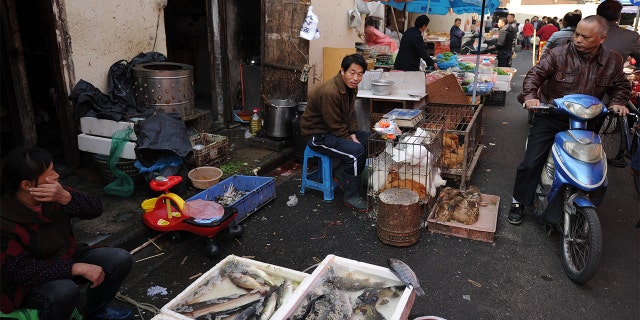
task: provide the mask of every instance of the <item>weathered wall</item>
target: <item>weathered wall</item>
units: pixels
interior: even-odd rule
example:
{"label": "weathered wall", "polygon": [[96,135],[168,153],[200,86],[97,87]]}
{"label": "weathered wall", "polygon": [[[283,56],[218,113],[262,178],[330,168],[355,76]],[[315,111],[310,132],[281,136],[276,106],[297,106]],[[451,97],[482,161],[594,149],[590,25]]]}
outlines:
{"label": "weathered wall", "polygon": [[[348,28],[347,23],[347,16],[348,10],[352,9],[354,5],[354,1],[332,0],[315,0],[311,2],[314,9],[314,13],[318,15],[320,38],[315,40],[310,41],[309,58],[310,63],[313,67],[309,76],[308,88],[311,90],[319,85],[322,81],[323,72],[337,73],[338,70],[322,70],[323,58],[323,47],[354,48],[356,42],[364,42],[358,36],[357,30]],[[364,27],[364,16],[363,14],[362,25],[359,31],[363,33]],[[300,27],[303,21],[299,21]]]}
{"label": "weathered wall", "polygon": [[65,0],[65,5],[68,29],[72,45],[72,59],[74,67],[74,77],[76,81],[83,79],[89,82],[104,92],[107,90],[107,76],[109,67],[115,62],[122,59],[129,60],[141,52],[157,51],[166,55],[166,43],[164,23],[160,0],[141,0],[137,1],[123,0],[112,0],[108,1],[94,0]]}

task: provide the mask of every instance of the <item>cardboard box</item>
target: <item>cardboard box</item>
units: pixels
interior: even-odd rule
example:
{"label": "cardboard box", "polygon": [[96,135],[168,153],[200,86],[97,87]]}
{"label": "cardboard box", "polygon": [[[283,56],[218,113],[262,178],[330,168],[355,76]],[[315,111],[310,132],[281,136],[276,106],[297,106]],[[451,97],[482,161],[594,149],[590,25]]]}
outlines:
{"label": "cardboard box", "polygon": [[198,199],[211,200],[215,201],[219,197],[223,196],[226,191],[232,186],[237,190],[248,192],[229,206],[237,208],[239,212],[234,222],[239,223],[276,197],[275,182],[275,178],[271,177],[250,176],[234,175],[191,197],[186,201]]}
{"label": "cardboard box", "polygon": [[486,206],[479,206],[479,217],[477,222],[471,225],[466,225],[459,222],[442,222],[435,220],[435,206],[431,211],[427,220],[428,226],[428,230],[433,233],[437,233],[487,242],[493,242],[496,229],[499,204],[500,199],[498,196],[482,194],[480,202],[486,203]]}
{"label": "cardboard box", "polygon": [[[169,317],[180,320],[190,320],[195,318],[190,317],[174,310],[182,305],[200,302],[223,297],[236,293],[242,294],[248,291],[237,287],[225,276],[226,271],[239,272],[252,267],[257,268],[267,273],[274,281],[276,285],[280,285],[285,279],[289,279],[294,285],[294,291],[309,275],[309,274],[290,269],[240,257],[233,255],[229,255],[200,277],[174,298],[168,303],[161,308],[161,313]],[[277,319],[273,317],[270,319]]]}
{"label": "cardboard box", "polygon": [[[347,275],[359,279],[368,279],[372,281],[381,281],[390,286],[399,286],[404,285],[389,268],[378,266],[344,258],[333,255],[328,255],[316,268],[312,274],[303,281],[293,295],[270,319],[287,319],[293,316],[299,308],[303,307],[308,295],[312,294],[317,295],[317,292],[322,290],[321,286],[327,284],[326,279],[334,275]],[[389,303],[379,307],[377,310],[385,316],[385,319],[394,320],[407,319],[413,305],[415,298],[415,292],[406,286],[400,297],[389,299]],[[347,294],[353,298],[353,302],[364,291],[362,290],[351,292],[336,290]]]}
{"label": "cardboard box", "polygon": [[437,103],[460,104],[467,104],[467,97],[454,74],[448,74],[442,78],[427,84],[426,85],[427,99],[428,103]]}

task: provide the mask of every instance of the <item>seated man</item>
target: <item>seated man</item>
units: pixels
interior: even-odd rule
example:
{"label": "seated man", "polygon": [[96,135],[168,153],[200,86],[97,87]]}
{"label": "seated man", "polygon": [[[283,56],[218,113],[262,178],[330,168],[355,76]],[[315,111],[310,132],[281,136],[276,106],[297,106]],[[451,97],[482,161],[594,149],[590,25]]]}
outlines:
{"label": "seated man", "polygon": [[358,130],[354,106],[359,84],[361,81],[367,65],[363,57],[358,54],[352,54],[343,58],[340,71],[336,76],[322,84],[310,94],[306,107],[301,119],[301,133],[310,148],[318,152],[340,160],[340,164],[333,170],[334,174],[344,191],[343,203],[354,209],[363,212],[368,210],[366,201],[360,196],[360,176],[364,168],[367,155],[366,146],[370,133]]}

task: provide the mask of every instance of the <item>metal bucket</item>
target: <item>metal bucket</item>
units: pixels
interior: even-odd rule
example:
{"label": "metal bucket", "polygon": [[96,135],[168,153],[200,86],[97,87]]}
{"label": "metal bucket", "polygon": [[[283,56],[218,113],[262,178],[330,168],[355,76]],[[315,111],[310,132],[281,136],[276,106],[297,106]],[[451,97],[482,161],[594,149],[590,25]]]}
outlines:
{"label": "metal bucket", "polygon": [[177,113],[184,117],[194,113],[194,88],[193,67],[186,64],[167,62],[151,62],[137,65],[132,68],[132,73],[134,80],[134,95],[139,106],[153,107],[160,112]]}
{"label": "metal bucket", "polygon": [[421,213],[419,203],[419,195],[410,189],[391,188],[384,191],[379,195],[379,206],[377,218],[378,228],[377,227],[379,241],[389,245],[401,247],[414,245],[419,239],[420,233],[420,217]]}
{"label": "metal bucket", "polygon": [[267,110],[264,121],[265,125],[264,131],[267,136],[278,138],[287,138],[291,136],[291,118],[295,111],[297,106],[296,102],[292,100],[273,99],[269,99],[269,103],[267,105]]}

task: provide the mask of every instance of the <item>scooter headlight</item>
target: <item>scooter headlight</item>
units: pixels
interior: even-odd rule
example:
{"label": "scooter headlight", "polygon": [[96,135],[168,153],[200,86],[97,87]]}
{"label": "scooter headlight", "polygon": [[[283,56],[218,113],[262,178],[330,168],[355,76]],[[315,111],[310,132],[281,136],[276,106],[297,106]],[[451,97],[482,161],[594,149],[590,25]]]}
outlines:
{"label": "scooter headlight", "polygon": [[599,103],[586,107],[576,102],[566,101],[565,104],[566,109],[572,114],[582,119],[591,119],[596,117],[601,114],[603,106],[602,103]]}
{"label": "scooter headlight", "polygon": [[602,144],[584,144],[574,141],[565,141],[563,144],[563,149],[572,157],[578,160],[589,163],[595,163],[601,161],[603,156]]}

